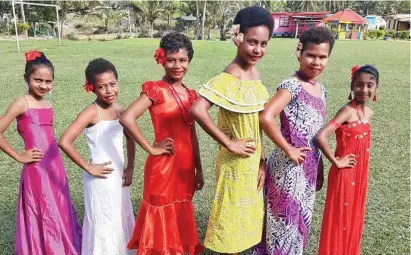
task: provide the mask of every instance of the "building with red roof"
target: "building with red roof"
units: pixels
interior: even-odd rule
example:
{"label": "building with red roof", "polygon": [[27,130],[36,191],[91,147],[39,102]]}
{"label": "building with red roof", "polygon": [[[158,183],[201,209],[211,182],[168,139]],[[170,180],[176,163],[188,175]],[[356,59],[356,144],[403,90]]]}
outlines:
{"label": "building with red roof", "polygon": [[321,21],[328,26],[336,36],[339,39],[347,39],[358,40],[363,39],[363,32],[367,31],[367,27],[368,21],[364,18],[355,12],[350,9],[346,9],[337,12]]}

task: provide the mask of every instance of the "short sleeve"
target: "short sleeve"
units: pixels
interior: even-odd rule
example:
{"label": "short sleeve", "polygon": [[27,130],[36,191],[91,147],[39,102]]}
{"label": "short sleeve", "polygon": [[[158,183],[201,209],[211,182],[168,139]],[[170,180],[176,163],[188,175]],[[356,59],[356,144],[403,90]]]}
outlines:
{"label": "short sleeve", "polygon": [[198,98],[198,94],[195,90],[191,90],[190,88],[189,92],[190,90],[191,97],[193,101],[193,102],[197,100]]}
{"label": "short sleeve", "polygon": [[153,103],[153,105],[156,104],[157,101],[159,97],[159,88],[158,84],[152,81],[148,81],[148,82],[143,83],[142,87],[141,94],[145,94]]}
{"label": "short sleeve", "polygon": [[324,96],[324,100],[328,99],[327,98],[327,91],[325,86],[321,85],[323,92]]}
{"label": "short sleeve", "polygon": [[282,81],[277,88],[277,90],[282,89],[284,89],[288,91],[291,95],[291,100],[294,100],[298,95],[301,89],[300,83],[299,82],[297,78],[291,77],[293,78],[288,78]]}

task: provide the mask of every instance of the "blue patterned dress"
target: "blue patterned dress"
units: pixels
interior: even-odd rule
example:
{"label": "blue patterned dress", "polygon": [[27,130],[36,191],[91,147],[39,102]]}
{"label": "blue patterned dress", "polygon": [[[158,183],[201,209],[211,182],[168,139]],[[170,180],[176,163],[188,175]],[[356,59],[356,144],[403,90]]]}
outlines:
{"label": "blue patterned dress", "polygon": [[291,95],[291,100],[280,114],[281,131],[286,140],[294,147],[309,147],[313,150],[306,153],[306,158],[303,164],[295,166],[280,148],[276,147],[270,155],[268,161],[265,191],[265,199],[266,213],[264,234],[261,243],[254,248],[253,255],[301,255],[307,243],[314,203],[317,174],[320,152],[315,143],[314,137],[322,127],[325,121],[326,95],[325,87],[321,85],[322,92],[321,97],[316,97],[308,93],[301,85],[298,79],[293,76],[282,81],[277,89],[286,89]]}

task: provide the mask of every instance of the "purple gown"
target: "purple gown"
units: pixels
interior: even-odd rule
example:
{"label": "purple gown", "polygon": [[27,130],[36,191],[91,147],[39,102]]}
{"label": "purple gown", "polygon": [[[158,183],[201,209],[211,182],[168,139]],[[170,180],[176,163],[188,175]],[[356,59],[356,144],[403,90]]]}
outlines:
{"label": "purple gown", "polygon": [[17,118],[17,129],[24,141],[25,149],[39,148],[45,154],[40,162],[36,163],[25,164],[22,171],[19,190],[15,247],[15,254],[20,255],[79,255],[81,252],[81,228],[77,220],[76,214],[70,197],[67,176],[63,164],[61,155],[54,136],[53,125],[53,110],[48,108],[40,109],[30,108]]}

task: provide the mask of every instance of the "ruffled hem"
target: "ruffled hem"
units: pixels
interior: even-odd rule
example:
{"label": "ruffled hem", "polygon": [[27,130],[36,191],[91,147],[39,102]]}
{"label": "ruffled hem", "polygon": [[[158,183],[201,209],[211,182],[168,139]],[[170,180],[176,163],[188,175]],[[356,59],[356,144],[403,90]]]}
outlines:
{"label": "ruffled hem", "polygon": [[202,253],[204,250],[203,246],[200,244],[193,246],[188,245],[184,245],[177,247],[169,247],[165,250],[158,250],[151,248],[138,249],[137,251],[137,255],[186,255],[184,254],[194,255]]}
{"label": "ruffled hem", "polygon": [[249,81],[243,81],[227,73],[222,73],[213,78],[207,83],[203,85],[199,92],[200,95],[215,104],[230,111],[242,113],[251,113],[261,111],[264,109],[264,105],[267,101],[269,96],[267,91],[260,81],[255,80]]}
{"label": "ruffled hem", "polygon": [[170,204],[162,206],[152,206],[143,199],[137,217],[133,235],[128,245],[128,249],[137,249],[137,255],[182,255],[186,253],[191,255],[195,255],[202,252],[204,248],[201,244],[198,237],[197,228],[194,215],[194,208],[191,200],[176,201]]}

